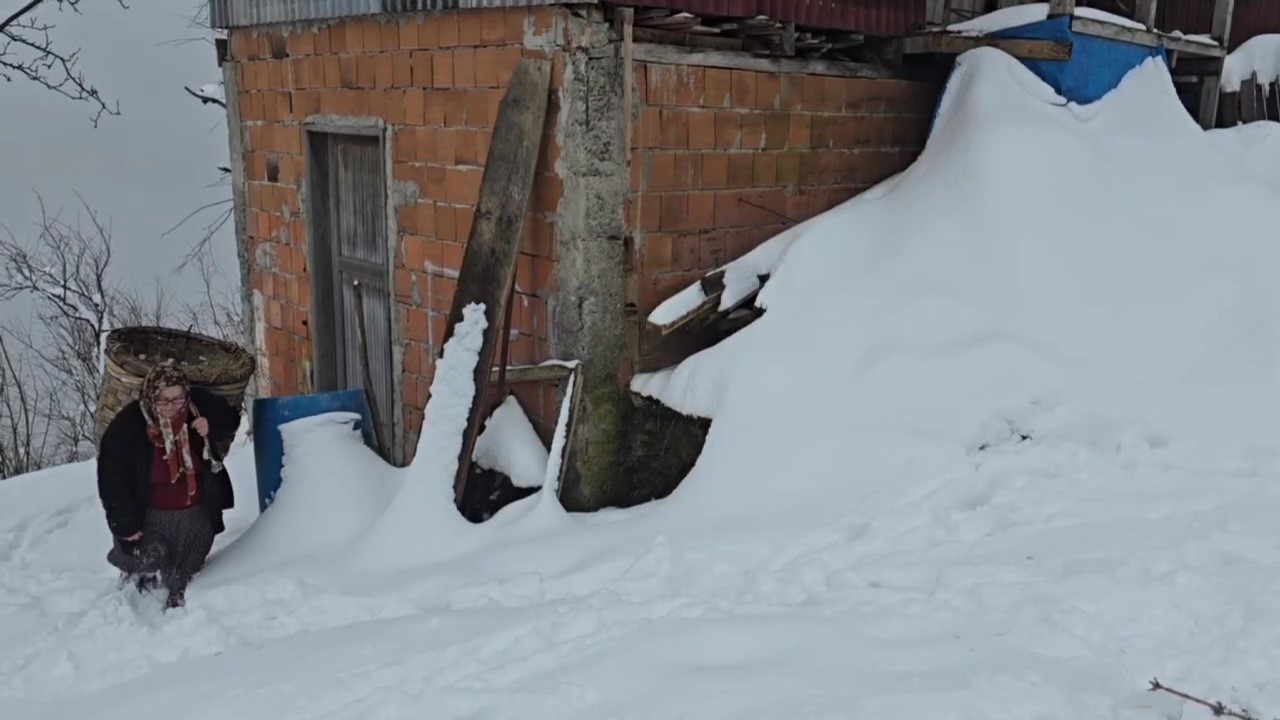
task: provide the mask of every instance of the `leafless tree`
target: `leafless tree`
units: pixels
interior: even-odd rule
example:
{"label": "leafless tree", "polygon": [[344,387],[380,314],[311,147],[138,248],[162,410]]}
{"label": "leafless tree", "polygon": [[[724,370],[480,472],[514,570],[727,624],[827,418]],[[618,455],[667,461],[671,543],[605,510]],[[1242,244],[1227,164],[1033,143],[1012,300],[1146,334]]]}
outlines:
{"label": "leafless tree", "polygon": [[[72,223],[50,213],[41,201],[41,220],[34,240],[24,242],[8,231],[0,232],[0,301],[24,296],[34,301],[33,324],[6,328],[4,333],[24,358],[32,359],[34,368],[17,362],[0,363],[0,387],[7,392],[0,402],[1,443],[14,446],[1,452],[34,459],[29,462],[62,461],[91,455],[94,442],[94,415],[103,375],[105,341],[112,328],[131,325],[159,325],[183,327],[225,338],[240,337],[239,304],[231,300],[212,263],[205,255],[195,259],[202,291],[200,298],[176,299],[173,291],[157,283],[149,296],[111,282],[112,242],[109,226],[81,199],[83,213]],[[22,453],[21,448],[31,444],[56,448],[41,454]]]}
{"label": "leafless tree", "polygon": [[[96,126],[103,114],[119,115],[119,104],[110,104],[78,68],[79,49],[70,50],[62,49],[54,39],[55,24],[47,18],[51,11],[67,11],[79,13],[82,0],[0,0],[0,3],[16,5],[7,12],[0,10],[0,77],[7,81],[22,79],[35,83],[74,101],[87,102],[93,109],[92,122]],[[127,7],[122,0],[114,0],[122,7]]]}
{"label": "leafless tree", "polygon": [[45,416],[51,409],[49,399],[40,396],[41,385],[28,364],[11,353],[5,336],[0,333],[0,478],[11,477],[43,468],[60,460],[52,455],[50,444],[50,426]]}

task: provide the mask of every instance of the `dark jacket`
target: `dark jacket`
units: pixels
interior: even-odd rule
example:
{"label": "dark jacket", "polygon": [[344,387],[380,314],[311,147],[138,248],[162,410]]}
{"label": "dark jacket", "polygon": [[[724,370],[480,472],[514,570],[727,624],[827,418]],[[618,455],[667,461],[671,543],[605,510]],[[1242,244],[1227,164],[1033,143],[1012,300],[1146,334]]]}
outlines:
{"label": "dark jacket", "polygon": [[[147,434],[147,425],[139,401],[134,401],[122,409],[107,427],[100,443],[97,465],[97,476],[99,495],[104,508],[109,529],[117,537],[128,537],[142,530],[150,495],[150,477],[154,446]],[[222,398],[202,388],[192,386],[189,398],[200,414],[208,420],[210,437],[214,443],[215,453],[228,447],[238,427],[240,414]],[[216,534],[223,531],[222,511],[233,507],[234,497],[230,479],[225,469],[215,473],[207,464],[198,476],[202,497],[202,505],[208,513]],[[203,453],[205,440],[192,430],[190,435],[192,453]]]}

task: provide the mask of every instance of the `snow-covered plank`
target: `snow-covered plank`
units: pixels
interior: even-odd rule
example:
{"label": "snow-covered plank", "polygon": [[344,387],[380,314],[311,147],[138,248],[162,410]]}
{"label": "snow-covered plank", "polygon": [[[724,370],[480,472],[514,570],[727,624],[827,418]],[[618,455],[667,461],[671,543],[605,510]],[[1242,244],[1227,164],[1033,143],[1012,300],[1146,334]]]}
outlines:
{"label": "snow-covered plank", "polygon": [[[571,377],[574,370],[575,365],[567,361],[550,361],[535,365],[509,366],[506,369],[505,382],[512,383],[561,382]],[[491,370],[490,383],[498,383],[500,369],[496,367]]]}
{"label": "snow-covered plank", "polygon": [[[498,109],[491,146],[487,155],[474,222],[466,247],[446,331],[445,344],[449,340],[455,326],[462,321],[464,308],[477,304],[484,308],[488,329],[473,373],[476,387],[484,387],[489,379],[498,343],[498,333],[514,284],[519,241],[533,190],[534,176],[546,118],[551,71],[550,60],[522,59],[516,68]],[[469,467],[483,413],[485,392],[477,392],[472,399],[458,461],[455,483],[455,502],[461,503],[469,472]]]}
{"label": "snow-covered plank", "polygon": [[1007,38],[967,35],[957,35],[938,33],[926,33],[920,35],[905,37],[902,42],[902,50],[904,54],[951,54],[958,55],[979,47],[995,47],[1017,58],[1043,60],[1070,60],[1073,45],[1068,41]]}

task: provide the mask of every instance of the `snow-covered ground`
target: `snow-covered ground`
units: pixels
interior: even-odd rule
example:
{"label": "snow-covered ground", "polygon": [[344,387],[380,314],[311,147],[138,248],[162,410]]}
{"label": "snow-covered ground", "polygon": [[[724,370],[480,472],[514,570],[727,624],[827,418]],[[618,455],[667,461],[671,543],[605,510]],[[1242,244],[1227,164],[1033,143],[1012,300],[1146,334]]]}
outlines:
{"label": "snow-covered ground", "polygon": [[[429,431],[411,468],[391,471],[364,448],[347,415],[303,421],[287,430],[285,482],[273,506],[254,525],[252,459],[244,447],[230,461],[242,509],[180,611],[161,615],[158,600],[115,589],[90,464],[0,482],[0,718],[291,718],[982,718],[1204,718],[1208,712],[1144,690],[1150,677],[1271,716],[1280,711],[1280,572],[1280,316],[1279,249],[1269,212],[1280,200],[1276,179],[1243,158],[1277,145],[1276,135],[1200,130],[1177,102],[1166,68],[1152,60],[1093,107],[1067,105],[1018,62],[992,48],[962,55],[923,156],[902,175],[806,224],[747,262],[772,276],[758,299],[768,312],[748,328],[670,371],[637,379],[636,387],[678,408],[714,419],[700,463],[672,497],[640,508],[570,517],[545,489],[473,527],[448,508],[453,444]],[[465,400],[474,326],[446,354],[427,427],[450,427]]]}

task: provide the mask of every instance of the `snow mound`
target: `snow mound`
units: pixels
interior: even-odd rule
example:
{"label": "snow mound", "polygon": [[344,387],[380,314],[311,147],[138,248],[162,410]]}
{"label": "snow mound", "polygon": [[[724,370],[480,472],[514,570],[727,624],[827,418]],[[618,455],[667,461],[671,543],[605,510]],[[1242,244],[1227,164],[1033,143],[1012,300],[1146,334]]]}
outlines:
{"label": "snow mound", "polygon": [[[208,576],[217,579],[230,572],[251,573],[306,558],[325,557],[349,545],[385,511],[399,486],[400,479],[389,471],[382,459],[364,444],[356,424],[359,414],[336,412],[292,421],[279,426],[285,446],[281,487],[269,509],[209,565]],[[254,496],[238,498],[239,503],[252,503]],[[340,465],[333,464],[334,457],[343,458]]]}
{"label": "snow mound", "polygon": [[1225,58],[1222,76],[1222,92],[1239,92],[1242,83],[1255,75],[1260,83],[1269,84],[1280,80],[1280,34],[1266,34],[1256,36],[1243,43]]}
{"label": "snow mound", "polygon": [[1072,411],[1147,423],[1181,442],[1239,445],[1270,440],[1269,410],[1259,399],[1280,399],[1280,321],[1263,309],[1280,303],[1280,287],[1269,277],[1280,258],[1280,246],[1260,238],[1252,216],[1278,200],[1274,190],[1258,183],[1201,131],[1176,100],[1166,68],[1149,60],[1093,108],[1066,103],[1017,61],[993,48],[963,55],[944,95],[932,136],[919,160],[895,180],[892,190],[853,199],[805,227],[759,297],[766,316],[732,338],[661,374],[637,377],[632,388],[687,413],[715,418],[702,458],[674,500],[727,518],[798,514],[824,517],[912,475],[908,468],[935,453],[957,461],[969,451],[974,430],[993,417],[1042,397],[1053,397]]}
{"label": "snow mound", "polygon": [[1272,121],[1258,121],[1233,127],[1211,130],[1207,136],[1233,159],[1263,182],[1271,183],[1280,190],[1280,122]]}
{"label": "snow mound", "polygon": [[478,467],[503,473],[508,476],[516,487],[534,488],[542,485],[547,466],[548,451],[514,395],[509,395],[487,421],[476,441],[473,460]]}

